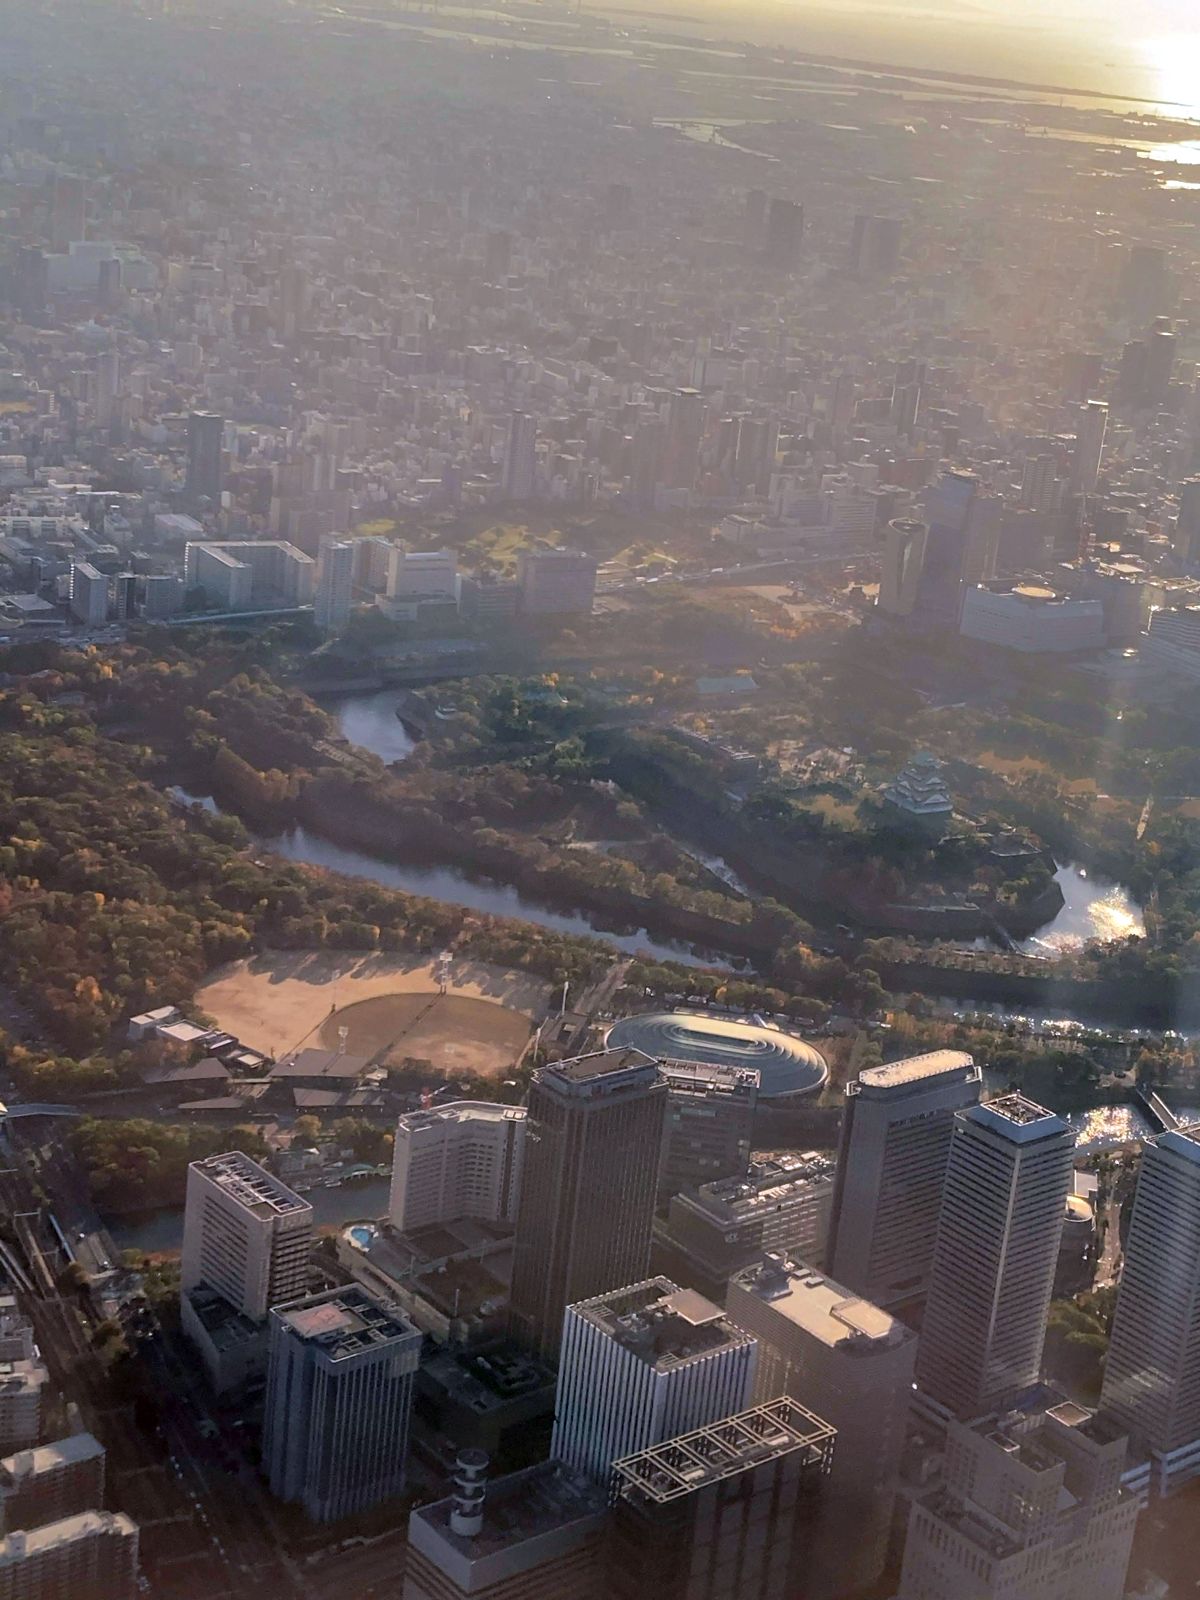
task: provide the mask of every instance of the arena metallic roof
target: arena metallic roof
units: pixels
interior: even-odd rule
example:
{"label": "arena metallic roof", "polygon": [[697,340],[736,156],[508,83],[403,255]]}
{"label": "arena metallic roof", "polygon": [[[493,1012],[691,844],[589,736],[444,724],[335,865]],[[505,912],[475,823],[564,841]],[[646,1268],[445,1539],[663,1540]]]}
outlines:
{"label": "arena metallic roof", "polygon": [[627,1017],[617,1022],[607,1035],[607,1047],[633,1047],[657,1058],[727,1065],[758,1069],[761,1078],[760,1097],[769,1099],[815,1093],[824,1085],[828,1069],[821,1052],[797,1036],[755,1018],[725,1018],[705,1013],[659,1012]]}

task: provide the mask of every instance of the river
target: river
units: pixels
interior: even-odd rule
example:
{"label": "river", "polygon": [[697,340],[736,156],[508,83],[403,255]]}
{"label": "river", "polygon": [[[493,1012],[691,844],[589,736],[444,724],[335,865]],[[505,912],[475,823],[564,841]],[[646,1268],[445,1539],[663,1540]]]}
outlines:
{"label": "river", "polygon": [[1145,935],[1145,926],[1141,909],[1127,889],[1097,873],[1072,863],[1059,866],[1055,876],[1063,892],[1064,905],[1054,920],[1021,944],[1020,949],[1035,955],[1060,955],[1080,947],[1090,940],[1112,940]]}

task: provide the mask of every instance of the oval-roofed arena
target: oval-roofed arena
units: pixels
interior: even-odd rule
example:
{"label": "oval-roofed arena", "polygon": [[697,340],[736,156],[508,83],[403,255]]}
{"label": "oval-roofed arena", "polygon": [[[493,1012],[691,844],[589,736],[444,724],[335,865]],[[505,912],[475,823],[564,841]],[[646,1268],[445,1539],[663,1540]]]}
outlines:
{"label": "oval-roofed arena", "polygon": [[824,1058],[817,1049],[794,1034],[756,1018],[730,1018],[690,1012],[655,1012],[623,1018],[612,1027],[606,1041],[608,1047],[632,1047],[656,1058],[758,1069],[760,1076],[760,1097],[768,1099],[814,1094],[823,1087],[829,1072]]}

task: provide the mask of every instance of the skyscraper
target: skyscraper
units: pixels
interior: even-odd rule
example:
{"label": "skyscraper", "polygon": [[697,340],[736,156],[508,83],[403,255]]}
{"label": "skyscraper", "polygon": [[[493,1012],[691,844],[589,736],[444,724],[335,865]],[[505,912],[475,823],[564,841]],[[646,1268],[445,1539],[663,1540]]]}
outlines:
{"label": "skyscraper", "polygon": [[1046,1409],[1044,1400],[1030,1409],[985,1418],[973,1425],[949,1424],[943,1486],[916,1501],[911,1511],[898,1600],[1122,1600],[1137,1517],[1137,1499],[1121,1486],[1127,1441],[1072,1401],[1065,1401]]}
{"label": "skyscraper", "polygon": [[956,1114],[917,1365],[918,1387],[935,1405],[962,1419],[972,1419],[998,1407],[1039,1377],[1049,1307],[1071,1179],[1075,1137],[1066,1122],[1019,1094],[1011,1094]]}
{"label": "skyscraper", "polygon": [[72,243],[83,241],[86,235],[86,184],[83,178],[58,172],[54,178],[49,232],[52,246],[56,251],[66,251]]}
{"label": "skyscraper", "polygon": [[70,571],[70,586],[69,601],[71,614],[77,620],[89,626],[100,626],[106,621],[108,614],[108,578],[87,562],[72,563]]}
{"label": "skyscraper", "polygon": [[604,1484],[614,1461],[731,1414],[750,1404],[755,1372],[756,1342],[702,1296],[660,1277],[607,1293],[566,1308],[551,1454]]}
{"label": "skyscraper", "polygon": [[673,395],[669,406],[661,481],[669,488],[690,490],[695,486],[700,464],[700,450],[707,419],[707,404],[701,391],[686,387]]}
{"label": "skyscraper", "polygon": [[726,1300],[730,1318],[760,1341],[755,1400],[785,1393],[810,1409],[837,1431],[837,1446],[814,1532],[810,1579],[804,1591],[809,1600],[821,1600],[874,1582],[885,1564],[897,1477],[911,1398],[916,1335],[883,1310],[800,1262],[772,1253],[731,1277]]}
{"label": "skyscraper", "polygon": [[893,616],[906,617],[913,614],[921,578],[928,528],[926,524],[918,519],[896,518],[889,522],[886,531],[878,604],[881,611]]}
{"label": "skyscraper", "polygon": [[272,1306],[297,1297],[305,1289],[313,1231],[313,1207],[241,1151],[195,1161],[189,1166],[182,1251],[181,1286],[185,1294],[202,1282],[215,1290],[243,1314],[255,1320],[264,1319]]}
{"label": "skyscraper", "polygon": [[1146,321],[1161,314],[1166,308],[1169,285],[1166,251],[1157,246],[1133,245],[1129,250],[1122,267],[1119,292],[1120,306],[1133,321]]}
{"label": "skyscraper", "polygon": [[321,541],[318,559],[314,607],[314,621],[320,630],[327,633],[341,632],[349,622],[353,603],[353,580],[355,561],[355,545],[353,541],[327,538]]}
{"label": "skyscraper", "polygon": [[968,1053],[937,1051],[865,1070],[846,1090],[827,1258],[831,1275],[876,1304],[893,1305],[924,1293],[928,1286],[955,1113],[979,1102],[982,1074]]}
{"label": "skyscraper", "polygon": [[533,416],[523,413],[514,413],[510,418],[503,462],[502,481],[502,493],[505,500],[524,501],[533,498],[535,479],[537,424]]}
{"label": "skyscraper", "polygon": [[786,1395],[733,1415],[619,1461],[614,1470],[614,1501],[606,1565],[609,1600],[790,1600],[799,1593],[808,1596],[808,1555],[811,1527],[835,1453],[835,1429]]}
{"label": "skyscraper", "polygon": [[666,1060],[660,1066],[668,1091],[661,1162],[658,1177],[658,1197],[664,1202],[688,1187],[742,1175],[748,1167],[754,1114],[757,1105],[760,1075],[756,1069],[721,1064]]}
{"label": "skyscraper", "polygon": [[1167,319],[1159,319],[1147,340],[1144,385],[1144,398],[1148,404],[1159,404],[1165,399],[1171,381],[1178,341]]}
{"label": "skyscraper", "polygon": [[891,275],[899,265],[902,225],[899,219],[859,213],[854,217],[850,248],[850,270],[858,276]]}
{"label": "skyscraper", "polygon": [[400,1232],[452,1222],[467,1216],[495,1223],[515,1223],[518,1208],[525,1152],[526,1110],[521,1107],[480,1102],[458,1102],[402,1115],[396,1126],[388,1220]]}
{"label": "skyscraper", "polygon": [[1098,479],[1108,423],[1108,407],[1106,402],[1090,399],[1080,410],[1071,465],[1071,483],[1073,488],[1085,494],[1094,493]]}
{"label": "skyscraper", "polygon": [[915,610],[927,624],[956,631],[960,620],[964,585],[995,577],[1003,504],[999,497],[983,494],[978,479],[972,472],[945,471],[935,486],[926,493],[925,512],[928,530]]}
{"label": "skyscraper", "polygon": [[194,411],[189,415],[187,433],[188,459],[184,495],[193,504],[205,499],[214,508],[219,506],[223,482],[222,447],[224,420],[218,413]]}
{"label": "skyscraper", "polygon": [[513,1333],[543,1354],[557,1356],[567,1306],[623,1284],[641,1282],[647,1271],[666,1091],[654,1061],[637,1050],[608,1050],[542,1067],[535,1074],[529,1097],[526,1160],[515,1243],[510,1303]]}
{"label": "skyscraper", "polygon": [[765,254],[766,265],[776,270],[789,271],[794,269],[798,261],[804,226],[804,210],[802,205],[779,197],[771,198],[768,209]]}
{"label": "skyscraper", "polygon": [[1200,1473],[1200,1125],[1161,1133],[1144,1147],[1104,1376],[1100,1411],[1128,1433],[1136,1449],[1151,1455],[1151,1477],[1158,1492],[1170,1493]]}
{"label": "skyscraper", "polygon": [[275,1307],[271,1313],[270,1359],[264,1424],[263,1459],[272,1492],[282,1500],[300,1504],[314,1521],[336,1521],[403,1492],[412,1394],[423,1335],[396,1310],[382,1306],[356,1284],[327,1291]]}

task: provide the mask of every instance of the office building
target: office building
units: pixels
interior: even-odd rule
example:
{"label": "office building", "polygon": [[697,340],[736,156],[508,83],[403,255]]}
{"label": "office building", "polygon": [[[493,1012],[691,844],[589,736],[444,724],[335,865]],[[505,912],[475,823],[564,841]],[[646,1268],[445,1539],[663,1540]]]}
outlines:
{"label": "office building", "polygon": [[1010,1094],[956,1114],[917,1364],[918,1386],[934,1406],[967,1420],[998,1408],[1038,1378],[1067,1198],[1071,1191],[1075,1137],[1066,1122],[1019,1094]]}
{"label": "office building", "polygon": [[702,392],[693,388],[682,388],[672,395],[669,402],[660,479],[666,488],[691,491],[695,486],[700,471],[700,453],[707,422],[708,408]]}
{"label": "office building", "polygon": [[764,256],[768,267],[781,271],[792,271],[798,264],[804,228],[804,210],[801,204],[778,197],[770,199],[767,216],[766,239]]}
{"label": "office building", "polygon": [[164,620],[178,613],[182,608],[184,597],[184,582],[175,574],[149,574],[142,581],[142,614],[146,620]]}
{"label": "office building", "polygon": [[402,601],[451,600],[456,597],[458,580],[457,559],[453,551],[445,550],[410,551],[393,545],[389,555],[386,588],[388,598]]}
{"label": "office building", "polygon": [[105,1481],[105,1449],[90,1433],[78,1433],[56,1442],[21,1451],[0,1460],[0,1533],[7,1534],[15,1530],[35,1528],[103,1506]]}
{"label": "office building", "polygon": [[1200,680],[1200,606],[1193,605],[1152,611],[1147,632],[1142,638],[1139,653],[1142,661],[1147,665],[1192,682]]}
{"label": "office building", "polygon": [[272,1492],[283,1501],[300,1504],[313,1521],[334,1522],[400,1494],[404,1486],[412,1395],[423,1335],[396,1310],[384,1307],[357,1285],[336,1288],[272,1308],[268,1381],[264,1420],[263,1461]]}
{"label": "office building", "polygon": [[43,1408],[49,1381],[48,1371],[38,1358],[19,1358],[0,1361],[0,1448],[6,1453],[27,1448],[37,1443],[42,1436]]}
{"label": "office building", "polygon": [[338,633],[344,630],[350,619],[353,602],[353,578],[355,562],[355,543],[348,540],[324,539],[321,543],[317,566],[314,602],[314,621],[320,630],[327,633]]}
{"label": "office building", "polygon": [[67,251],[73,243],[83,241],[86,236],[86,204],[87,192],[85,180],[79,177],[58,172],[54,177],[48,230],[52,248],[56,251]]}
{"label": "office building", "polygon": [[452,1495],[414,1510],[409,1518],[403,1600],[564,1600],[608,1600],[602,1566],[604,1532],[607,1524],[607,1489],[553,1459],[491,1481],[487,1477],[487,1456],[481,1451],[460,1454]]}
{"label": "office building", "polygon": [[1108,404],[1102,401],[1090,399],[1080,410],[1075,442],[1072,453],[1070,482],[1073,489],[1084,494],[1093,494],[1096,490],[1106,437],[1108,422]]}
{"label": "office building", "polygon": [[515,1243],[510,1303],[513,1332],[522,1342],[553,1358],[558,1353],[566,1307],[623,1284],[643,1281],[647,1271],[666,1092],[654,1061],[635,1050],[617,1049],[547,1065],[536,1071],[528,1100],[527,1146]]}
{"label": "office building", "polygon": [[720,1308],[692,1290],[681,1290],[667,1278],[654,1278],[567,1307],[563,1333],[551,1455],[604,1484],[614,1461],[739,1411],[751,1402],[755,1373],[756,1341],[733,1324]]}
{"label": "office building", "polygon": [[1045,453],[1038,455],[1028,455],[1023,462],[1020,507],[1046,513],[1053,513],[1061,508],[1064,484],[1058,475],[1058,459],[1054,454]]}
{"label": "office building", "polygon": [[733,1273],[760,1260],[764,1252],[779,1251],[819,1269],[824,1266],[835,1183],[835,1162],[819,1153],[756,1160],[744,1175],[709,1183],[674,1195],[666,1219],[655,1218],[653,1257],[659,1269],[723,1304],[728,1282]]}
{"label": "office building", "polygon": [[35,1361],[38,1355],[33,1325],[20,1310],[14,1294],[0,1292],[0,1362]]}
{"label": "office building", "polygon": [[580,552],[562,548],[521,549],[517,559],[517,582],[520,593],[520,611],[527,616],[591,615],[594,600],[597,566],[595,559]]}
{"label": "office building", "polygon": [[743,1174],[749,1161],[753,1120],[761,1076],[756,1069],[720,1064],[665,1060],[659,1064],[668,1092],[658,1184],[659,1203],[689,1187]]}
{"label": "office building", "polygon": [[272,1306],[301,1296],[307,1284],[308,1260],[313,1238],[313,1207],[242,1152],[229,1152],[189,1164],[181,1268],[181,1287],[185,1295],[202,1282],[219,1293],[240,1312],[254,1320],[263,1320]]}
{"label": "office building", "polygon": [[1185,565],[1195,564],[1200,558],[1200,477],[1192,477],[1183,481],[1178,488],[1179,511],[1171,535],[1172,548],[1178,560]]}
{"label": "office building", "polygon": [[912,1394],[916,1335],[887,1312],[806,1266],[779,1254],[769,1254],[757,1266],[744,1269],[730,1279],[726,1303],[730,1319],[760,1341],[755,1397],[760,1403],[784,1392],[812,1410],[837,1432],[832,1469],[814,1530],[809,1593],[813,1598],[843,1594],[876,1581],[885,1564],[898,1474]]}
{"label": "office building", "polygon": [[945,472],[926,496],[925,519],[928,527],[914,610],[925,625],[958,630],[964,584],[994,578],[1004,505],[998,497],[982,493],[978,478],[970,472]]}
{"label": "office building", "polygon": [[859,277],[888,276],[895,272],[899,265],[902,234],[902,225],[900,219],[859,213],[855,216],[852,229],[849,257],[850,270]]}
{"label": "office building", "polygon": [[1119,1600],[1124,1595],[1137,1515],[1137,1499],[1121,1485],[1128,1442],[1081,1407],[1067,1400],[1046,1408],[1044,1401],[972,1424],[949,1424],[943,1483],[915,1501],[910,1514],[898,1600]]}
{"label": "office building", "polygon": [[508,501],[526,501],[533,498],[536,480],[536,459],[537,421],[532,415],[516,412],[510,418],[504,452],[501,485],[502,497]]}
{"label": "office building", "polygon": [[912,615],[915,607],[923,566],[928,526],[918,519],[898,518],[890,521],[886,528],[878,604],[881,611],[891,616],[907,617]]}
{"label": "office building", "polygon": [[[786,1395],[619,1461],[614,1468],[614,1498],[606,1561],[609,1600],[793,1600],[797,1594],[808,1595],[809,1552],[814,1521],[835,1455],[835,1429]],[[848,1541],[858,1530],[846,1528]]]}
{"label": "office building", "polygon": [[127,1516],[94,1509],[30,1530],[13,1531],[0,1541],[0,1600],[136,1600],[138,1593],[138,1528]]}
{"label": "office building", "polygon": [[389,1208],[390,1224],[401,1233],[471,1217],[512,1226],[516,1221],[525,1153],[526,1111],[523,1107],[479,1102],[458,1102],[402,1115],[396,1126]]}
{"label": "office building", "polygon": [[217,413],[194,411],[189,416],[187,428],[187,467],[184,491],[186,499],[191,503],[207,502],[212,508],[219,508],[223,484],[223,446],[224,418]]}
{"label": "office building", "polygon": [[1159,319],[1159,324],[1152,329],[1146,342],[1146,352],[1143,391],[1143,399],[1147,404],[1158,405],[1166,400],[1172,377],[1178,342],[1166,319]]}
{"label": "office building", "polygon": [[1160,246],[1132,245],[1129,250],[1122,267],[1119,294],[1121,308],[1133,322],[1145,322],[1161,314],[1166,308],[1169,290],[1167,254]]}
{"label": "office building", "polygon": [[185,580],[189,588],[203,588],[208,609],[219,611],[302,607],[313,600],[316,565],[314,559],[284,540],[188,542],[185,549]]}
{"label": "office building", "polygon": [[517,615],[521,592],[515,581],[463,574],[459,576],[457,586],[459,614],[464,621],[485,627],[507,624]]}
{"label": "office building", "polygon": [[1099,599],[1072,598],[1038,583],[995,583],[967,587],[963,597],[960,632],[963,637],[1024,654],[1059,654],[1103,649],[1106,643],[1104,607]]}
{"label": "office building", "polygon": [[69,606],[72,617],[88,626],[102,626],[108,618],[108,578],[88,562],[72,563],[70,574]]}
{"label": "office building", "polygon": [[970,1055],[954,1051],[936,1051],[867,1069],[846,1086],[827,1258],[831,1275],[878,1305],[894,1306],[924,1293],[928,1286],[955,1113],[979,1103],[983,1076]]}
{"label": "office building", "polygon": [[1200,1474],[1200,1125],[1163,1132],[1144,1146],[1104,1376],[1100,1412],[1129,1435],[1135,1451],[1150,1458],[1150,1479],[1157,1493],[1170,1493]]}

